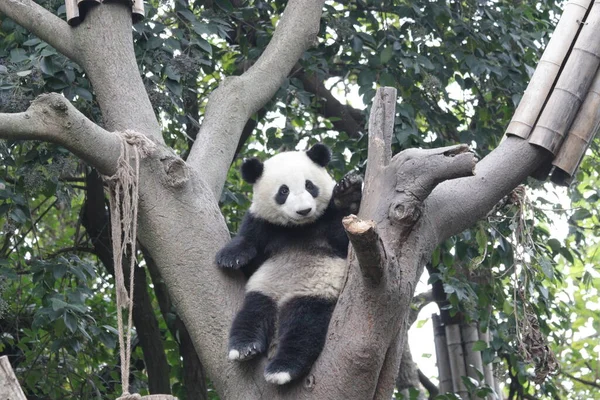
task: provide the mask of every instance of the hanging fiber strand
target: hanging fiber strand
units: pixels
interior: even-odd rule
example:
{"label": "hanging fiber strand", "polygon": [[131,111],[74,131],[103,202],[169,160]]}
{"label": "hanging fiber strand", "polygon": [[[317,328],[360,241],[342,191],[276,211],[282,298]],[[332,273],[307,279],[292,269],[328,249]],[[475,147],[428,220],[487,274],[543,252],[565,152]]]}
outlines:
{"label": "hanging fiber strand", "polygon": [[[116,173],[112,176],[103,178],[107,184],[110,195],[111,225],[112,244],[115,278],[117,309],[117,321],[119,337],[121,368],[122,396],[118,399],[125,400],[141,399],[140,394],[129,394],[129,376],[131,352],[131,339],[134,279],[135,253],[136,247],[139,188],[139,174],[140,158],[146,157],[155,150],[156,145],[142,134],[129,130],[119,133],[121,140],[121,150]],[[129,294],[125,286],[123,266],[124,254],[129,254],[129,276]],[[127,326],[124,333],[122,309],[127,307]],[[129,161],[132,156],[135,164],[132,166]]]}

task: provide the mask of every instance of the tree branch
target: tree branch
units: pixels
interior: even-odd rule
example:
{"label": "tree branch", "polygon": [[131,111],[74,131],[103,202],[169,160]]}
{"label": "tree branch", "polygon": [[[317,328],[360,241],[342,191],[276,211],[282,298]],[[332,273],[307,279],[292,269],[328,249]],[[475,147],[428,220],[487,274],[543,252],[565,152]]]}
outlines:
{"label": "tree branch", "polygon": [[297,75],[304,85],[304,89],[312,93],[320,98],[324,104],[322,111],[323,116],[328,117],[336,117],[336,120],[332,121],[333,126],[338,130],[346,132],[350,138],[358,138],[365,130],[365,118],[361,111],[353,108],[338,101],[317,76],[316,74],[310,74],[302,72]]}
{"label": "tree branch", "polygon": [[324,0],[290,0],[281,18],[271,41],[260,58],[250,69],[240,76],[227,78],[210,96],[203,122],[197,140],[192,149],[188,162],[198,171],[202,173],[215,197],[219,198],[227,173],[242,131],[249,117],[256,112],[274,95],[302,54],[314,41],[317,35]]}
{"label": "tree branch", "polygon": [[585,385],[600,389],[600,383],[597,383],[593,381],[584,380],[584,379],[576,377],[573,375],[563,370],[564,371],[561,371],[562,374],[569,378]]}
{"label": "tree branch", "polygon": [[417,370],[418,374],[419,380],[422,386],[428,391],[429,395],[429,399],[433,399],[437,396],[439,395],[439,390],[437,386],[419,369]]}
{"label": "tree branch", "polygon": [[0,12],[12,19],[17,23],[33,33],[42,40],[48,43],[68,58],[78,62],[76,49],[74,43],[72,31],[66,22],[62,20],[32,0],[2,0],[0,3]]}
{"label": "tree branch", "polygon": [[475,167],[474,176],[455,180],[440,184],[426,200],[424,214],[431,227],[436,233],[438,243],[455,234],[462,232],[481,218],[504,196],[521,183],[546,160],[549,154],[546,150],[530,144],[525,140],[515,137],[507,137],[498,147],[478,163]]}
{"label": "tree branch", "polygon": [[386,256],[381,239],[376,231],[376,227],[374,221],[363,221],[354,215],[351,215],[344,218],[342,222],[352,246],[363,275],[371,284],[375,285],[379,284],[383,276],[383,266],[386,261]]}
{"label": "tree branch", "polygon": [[27,111],[13,114],[6,114],[0,113],[0,138],[12,140],[41,140],[60,144],[72,152],[90,165],[95,167],[104,174],[111,175],[115,172],[120,151],[121,142],[117,135],[106,131],[89,120],[62,96],[55,93],[41,95],[33,101]]}

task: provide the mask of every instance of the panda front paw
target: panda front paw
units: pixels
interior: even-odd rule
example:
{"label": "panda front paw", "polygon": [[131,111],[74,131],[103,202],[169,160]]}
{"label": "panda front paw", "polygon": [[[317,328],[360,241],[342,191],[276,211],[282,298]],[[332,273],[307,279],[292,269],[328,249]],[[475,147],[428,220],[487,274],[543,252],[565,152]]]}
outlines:
{"label": "panda front paw", "polygon": [[362,188],[363,180],[361,176],[355,173],[351,172],[343,177],[336,185],[334,188],[333,195],[334,203],[338,208],[350,212],[348,213],[356,214],[359,209],[362,196]]}
{"label": "panda front paw", "polygon": [[256,248],[249,246],[245,246],[235,239],[216,254],[216,263],[219,267],[224,268],[239,269],[249,264],[251,260],[255,258],[257,254]]}

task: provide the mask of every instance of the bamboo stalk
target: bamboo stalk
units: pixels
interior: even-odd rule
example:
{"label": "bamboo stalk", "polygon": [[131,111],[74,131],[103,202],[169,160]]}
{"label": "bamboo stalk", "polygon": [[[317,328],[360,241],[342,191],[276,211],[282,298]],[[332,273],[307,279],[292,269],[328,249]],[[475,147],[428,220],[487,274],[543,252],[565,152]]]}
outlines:
{"label": "bamboo stalk", "polygon": [[494,389],[498,397],[496,397],[500,400],[503,400],[504,398],[503,394],[502,393],[500,384],[500,380],[494,374]]}
{"label": "bamboo stalk", "polygon": [[506,130],[506,135],[514,135],[524,138],[528,138],[550,94],[551,89],[557,78],[561,67],[569,50],[572,46],[587,10],[592,6],[592,0],[572,0],[565,5],[563,13],[522,98],[513,117]]}
{"label": "bamboo stalk", "polygon": [[[483,364],[484,379],[485,384],[487,384],[490,388],[495,389],[495,379],[493,373],[493,366],[492,362],[487,364]],[[484,332],[480,329],[478,330],[479,340],[480,340],[486,343],[489,348],[489,331]],[[491,400],[495,399],[495,396],[487,396],[486,399]],[[483,363],[483,359],[482,362]]]}
{"label": "bamboo stalk", "polygon": [[464,399],[468,399],[468,392],[462,380],[462,376],[467,376],[460,328],[459,324],[445,325],[447,345],[449,357],[449,361],[452,377],[453,392],[457,394]]}
{"label": "bamboo stalk", "polygon": [[600,65],[600,43],[598,39],[600,32],[600,0],[596,0],[580,33],[555,87],[531,135],[529,142],[549,150],[552,154],[556,154],[584,99]]}
{"label": "bamboo stalk", "polygon": [[479,336],[477,324],[473,323],[468,324],[460,324],[462,340],[464,344],[465,360],[467,375],[481,384],[480,376],[483,375],[483,364],[480,351],[474,351],[473,348],[474,344],[479,340]]}
{"label": "bamboo stalk", "polygon": [[574,174],[598,130],[600,127],[600,69],[599,69],[584,101],[556,157],[552,163],[559,171],[555,170],[552,176],[552,180],[558,184],[566,185],[570,184]]}
{"label": "bamboo stalk", "polygon": [[445,330],[441,322],[439,314],[432,314],[432,320],[434,332],[434,340],[439,380],[439,391],[441,395],[448,392],[452,392],[452,375],[449,362],[449,358]]}

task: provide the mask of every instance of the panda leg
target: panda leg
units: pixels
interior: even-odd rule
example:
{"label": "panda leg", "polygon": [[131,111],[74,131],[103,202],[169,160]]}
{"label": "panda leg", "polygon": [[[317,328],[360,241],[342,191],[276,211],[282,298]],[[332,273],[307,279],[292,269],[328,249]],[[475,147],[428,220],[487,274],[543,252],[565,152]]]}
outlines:
{"label": "panda leg", "polygon": [[329,323],[336,301],[307,296],[294,298],[284,304],[281,308],[279,316],[279,340],[277,353],[265,368],[265,379],[269,382],[282,385],[303,375],[308,373],[324,347]]}
{"label": "panda leg", "polygon": [[230,333],[229,342],[229,350],[228,359],[242,361],[251,359],[258,355],[267,351],[270,339],[273,335],[277,308],[276,302],[269,297],[258,292],[248,292],[245,297],[242,308],[238,313],[234,319]]}

